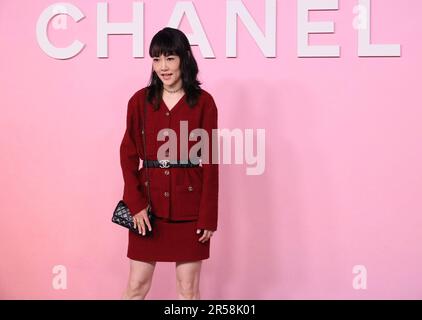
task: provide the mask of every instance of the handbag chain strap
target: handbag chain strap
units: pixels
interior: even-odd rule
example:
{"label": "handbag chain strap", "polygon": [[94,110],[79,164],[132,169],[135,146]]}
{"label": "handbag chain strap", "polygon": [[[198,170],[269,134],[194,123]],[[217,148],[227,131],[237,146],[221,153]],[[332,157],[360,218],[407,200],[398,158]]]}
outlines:
{"label": "handbag chain strap", "polygon": [[[144,118],[142,122],[142,134],[143,138],[144,154],[144,158],[146,158],[147,157],[146,146],[145,138],[146,134],[145,127],[146,117],[147,111],[146,113],[147,105],[146,101],[147,93],[145,93],[144,106],[143,105],[144,113]],[[149,177],[148,164],[146,167],[147,183],[148,203],[147,213],[151,208],[150,193],[150,184]]]}

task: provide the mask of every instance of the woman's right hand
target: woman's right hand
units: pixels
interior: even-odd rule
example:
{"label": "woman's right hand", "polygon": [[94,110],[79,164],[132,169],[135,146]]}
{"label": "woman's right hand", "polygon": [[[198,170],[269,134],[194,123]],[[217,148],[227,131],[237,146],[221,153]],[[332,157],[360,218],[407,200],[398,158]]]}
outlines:
{"label": "woman's right hand", "polygon": [[148,227],[149,231],[153,230],[152,229],[150,222],[147,215],[147,208],[145,208],[138,213],[133,216],[134,228],[137,228],[140,234],[145,235],[146,231],[146,229],[145,222]]}

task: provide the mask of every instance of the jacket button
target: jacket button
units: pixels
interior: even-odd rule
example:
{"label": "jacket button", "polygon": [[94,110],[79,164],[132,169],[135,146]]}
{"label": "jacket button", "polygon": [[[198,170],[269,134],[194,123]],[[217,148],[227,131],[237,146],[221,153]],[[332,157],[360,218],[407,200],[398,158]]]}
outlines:
{"label": "jacket button", "polygon": [[191,191],[193,190],[193,187],[192,186],[188,186],[188,190]]}
{"label": "jacket button", "polygon": [[142,135],[144,134],[144,130],[141,131]]}
{"label": "jacket button", "polygon": [[165,170],[164,173],[165,175],[169,175],[170,173],[170,171],[169,170]]}
{"label": "jacket button", "polygon": [[146,187],[148,185],[148,181],[146,181],[144,183]]}
{"label": "jacket button", "polygon": [[169,116],[171,114],[168,112],[166,112],[166,116]]}
{"label": "jacket button", "polygon": [[165,191],[167,192],[164,192],[164,196],[167,197],[169,197],[169,192]]}

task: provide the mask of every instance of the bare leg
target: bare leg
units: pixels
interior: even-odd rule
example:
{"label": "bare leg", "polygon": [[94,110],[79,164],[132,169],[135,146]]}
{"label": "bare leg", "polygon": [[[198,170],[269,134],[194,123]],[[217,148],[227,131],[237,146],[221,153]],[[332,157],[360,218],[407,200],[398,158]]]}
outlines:
{"label": "bare leg", "polygon": [[176,283],[178,294],[178,298],[181,300],[199,300],[200,298],[199,284],[200,280],[200,275],[202,260],[197,261],[185,262],[176,262]]}
{"label": "bare leg", "polygon": [[156,262],[149,262],[137,261],[130,259],[130,273],[128,282],[127,287],[123,295],[122,299],[127,300],[143,300],[148,292],[151,286],[153,273],[155,268]]}

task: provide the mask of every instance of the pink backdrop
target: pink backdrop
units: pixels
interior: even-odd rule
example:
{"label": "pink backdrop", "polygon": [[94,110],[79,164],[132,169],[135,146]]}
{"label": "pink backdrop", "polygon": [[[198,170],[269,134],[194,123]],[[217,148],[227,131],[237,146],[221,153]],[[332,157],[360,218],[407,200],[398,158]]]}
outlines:
{"label": "pink backdrop", "polygon": [[[238,27],[237,58],[226,58],[225,27],[226,1],[215,1],[195,1],[195,6],[216,59],[204,59],[198,47],[193,46],[204,88],[214,96],[218,107],[220,128],[245,130],[262,128],[266,130],[265,173],[255,176],[246,174],[247,164],[221,165],[219,225],[211,243],[211,258],[203,263],[200,295],[205,299],[323,299],[422,298],[421,203],[422,178],[420,76],[422,47],[418,30],[422,3],[415,1],[372,0],[371,42],[401,44],[401,57],[357,57],[357,32],[352,26],[356,1],[339,1],[339,10],[310,12],[310,20],[335,21],[335,34],[310,35],[310,44],[341,45],[340,58],[299,58],[297,54],[297,9],[295,0],[277,1],[277,58],[265,58],[241,22]],[[1,91],[0,144],[1,150],[0,299],[118,299],[124,290],[129,270],[126,256],[127,232],[110,222],[112,210],[121,196],[123,187],[118,150],[124,130],[127,101],[134,92],[147,84],[151,63],[147,49],[153,34],[166,25],[177,1],[145,1],[145,58],[133,58],[131,35],[109,36],[109,58],[96,58],[96,1],[71,0],[87,16],[77,24],[68,18],[68,30],[49,30],[50,40],[57,46],[66,46],[76,39],[86,44],[84,50],[72,59],[60,60],[51,58],[40,49],[35,33],[37,18],[53,1],[0,1],[0,85]],[[174,263],[157,263],[149,298],[176,299]],[[109,21],[132,21],[132,1],[109,1]],[[245,5],[263,29],[264,23],[264,1],[243,0]],[[54,266],[63,265],[67,272],[66,289],[54,289]],[[355,289],[355,266],[366,267],[367,289]],[[184,19],[179,29],[191,33],[189,23]]]}

